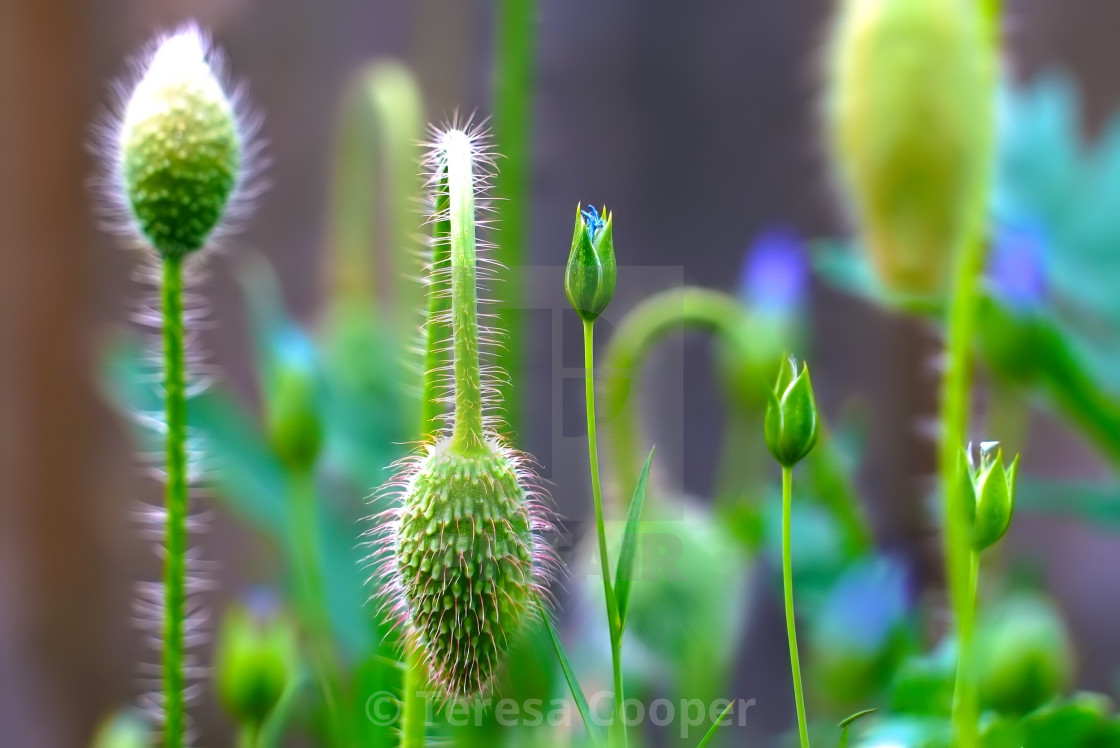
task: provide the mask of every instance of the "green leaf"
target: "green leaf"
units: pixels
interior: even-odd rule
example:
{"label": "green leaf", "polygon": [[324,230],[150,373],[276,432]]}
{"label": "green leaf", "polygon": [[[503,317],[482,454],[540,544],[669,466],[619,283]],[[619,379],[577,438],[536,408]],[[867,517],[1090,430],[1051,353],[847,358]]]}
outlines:
{"label": "green leaf", "polygon": [[644,465],[629,505],[627,521],[616,571],[615,593],[618,610],[620,632],[625,626],[630,592],[633,580],[633,567],[638,544],[639,527],[646,496],[649,473],[655,448],[651,448],[650,452]]}
{"label": "green leaf", "polygon": [[839,726],[842,730],[840,744],[839,748],[846,748],[848,744],[849,734],[850,728],[853,723],[861,718],[877,711],[874,707],[854,713],[840,722]]}
{"label": "green leaf", "polygon": [[731,701],[709,729],[702,740],[698,745],[698,748],[704,748],[712,739],[723,721],[736,703],[735,701]]}
{"label": "green leaf", "polygon": [[589,704],[579,684],[555,627],[549,616],[545,614],[544,618],[562,669],[577,707],[594,745],[601,746],[602,741],[598,726],[592,719]]}

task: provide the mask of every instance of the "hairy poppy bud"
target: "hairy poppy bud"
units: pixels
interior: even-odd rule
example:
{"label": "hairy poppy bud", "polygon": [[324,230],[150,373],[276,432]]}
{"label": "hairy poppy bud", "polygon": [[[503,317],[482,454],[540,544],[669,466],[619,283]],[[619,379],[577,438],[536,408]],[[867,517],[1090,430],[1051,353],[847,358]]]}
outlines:
{"label": "hairy poppy bud", "polygon": [[764,423],[766,444],[774,458],[784,467],[790,468],[806,456],[816,444],[819,434],[819,422],[808,369],[804,364],[799,373],[796,368],[798,362],[792,357],[787,357],[782,364],[775,389],[770,395]]}
{"label": "hairy poppy bud", "polygon": [[921,296],[941,293],[953,255],[970,236],[992,156],[992,114],[995,98],[995,54],[981,4],[972,0],[844,0],[833,33],[827,114],[833,151],[872,262],[884,285],[893,292]]}
{"label": "hairy poppy bud", "polygon": [[605,211],[602,217],[593,205],[584,211],[577,205],[575,225],[570,253],[565,274],[565,289],[569,302],[585,321],[592,322],[605,310],[612,298],[616,283],[617,271],[613,243],[613,214]]}
{"label": "hairy poppy bud", "polygon": [[206,39],[197,28],[188,27],[160,41],[127,100],[117,135],[117,179],[135,226],[142,237],[163,256],[181,256],[201,248],[222,219],[241,176],[243,148],[242,133],[232,99],[226,94],[212,67]]}

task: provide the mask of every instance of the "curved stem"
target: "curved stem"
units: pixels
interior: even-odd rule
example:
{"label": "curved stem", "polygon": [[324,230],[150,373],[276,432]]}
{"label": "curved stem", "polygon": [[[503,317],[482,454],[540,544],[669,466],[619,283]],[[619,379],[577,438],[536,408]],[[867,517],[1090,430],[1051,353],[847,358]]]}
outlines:
{"label": "curved stem", "polygon": [[809,743],[795,622],[792,567],[791,540],[792,476],[792,468],[782,467],[782,557],[784,598],[786,625],[800,741],[802,748],[809,748]]}
{"label": "curved stem", "polygon": [[476,254],[475,204],[473,162],[473,148],[470,138],[464,132],[453,130],[444,135],[443,147],[447,173],[449,214],[452,325],[454,356],[455,408],[452,445],[455,449],[469,453],[481,448],[484,440],[479,345]]}
{"label": "curved stem", "polygon": [[626,746],[627,738],[623,715],[624,693],[621,666],[621,644],[622,634],[620,618],[611,580],[612,576],[607,545],[597,450],[597,435],[595,411],[594,376],[594,322],[585,320],[583,325],[584,337],[585,393],[590,468],[598,543],[611,647],[615,708],[612,723],[612,746]]}
{"label": "curved stem", "polygon": [[185,351],[184,334],[182,257],[168,256],[162,260],[162,289],[166,430],[166,485],[165,500],[166,522],[164,582],[165,596],[162,667],[164,723],[164,744],[166,748],[183,748],[185,737],[185,690],[184,647],[186,604],[186,574],[188,486]]}

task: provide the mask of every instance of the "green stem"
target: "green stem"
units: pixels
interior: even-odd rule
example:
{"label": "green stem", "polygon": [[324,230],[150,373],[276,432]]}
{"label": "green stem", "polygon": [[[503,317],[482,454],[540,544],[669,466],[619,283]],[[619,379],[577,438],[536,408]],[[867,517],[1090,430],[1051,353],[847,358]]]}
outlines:
{"label": "green stem", "polygon": [[426,703],[422,691],[426,683],[424,662],[419,653],[410,649],[407,658],[403,687],[403,704],[401,720],[401,731],[400,748],[423,748],[426,744]]}
{"label": "green stem", "polygon": [[311,664],[323,698],[332,745],[341,746],[349,743],[349,731],[343,716],[344,699],[342,691],[339,665],[334,647],[327,605],[319,539],[319,528],[313,470],[297,469],[290,476],[292,535],[301,616],[306,627]]}
{"label": "green stem", "polygon": [[188,487],[185,351],[184,337],[182,256],[166,256],[162,262],[162,301],[165,374],[164,378],[166,421],[166,550],[164,576],[165,602],[163,633],[163,672],[164,748],[182,748],[185,740],[185,693],[184,642],[186,607],[186,574]]}
{"label": "green stem", "polygon": [[475,200],[474,190],[473,147],[469,138],[462,132],[452,130],[445,135],[445,153],[448,184],[452,323],[454,358],[455,410],[452,447],[463,453],[472,453],[481,448],[484,441],[479,345],[476,257]]}
{"label": "green stem", "polygon": [[594,372],[594,322],[585,320],[584,327],[585,395],[590,467],[599,551],[611,646],[615,704],[614,717],[612,721],[612,746],[626,746],[627,738],[623,716],[624,695],[621,664],[621,647],[622,633],[617,603],[611,583],[612,576],[607,545],[597,450],[597,435],[595,411]]}
{"label": "green stem", "polygon": [[428,274],[428,308],[424,330],[425,342],[424,373],[421,396],[421,438],[434,438],[438,430],[438,420],[443,410],[443,405],[438,395],[441,377],[446,368],[448,356],[443,344],[452,337],[446,317],[450,309],[450,294],[447,281],[451,269],[449,200],[446,168],[442,169],[435,183],[432,205],[434,219],[430,263]]}
{"label": "green stem", "polygon": [[954,715],[959,715],[959,726],[966,728],[958,734],[962,740],[969,739],[976,740],[976,726],[978,721],[974,665],[973,637],[979,580],[980,554],[974,551],[970,553],[966,606],[961,612],[958,625],[958,665],[955,684],[953,705]]}
{"label": "green stem", "polygon": [[260,723],[246,723],[241,725],[238,731],[237,744],[237,748],[260,748],[261,744],[262,729]]}
{"label": "green stem", "polygon": [[505,157],[495,180],[497,219],[494,226],[495,257],[510,276],[495,288],[499,326],[506,331],[509,343],[496,351],[497,367],[507,375],[499,386],[511,439],[521,425],[521,403],[518,388],[522,378],[521,342],[522,334],[521,310],[524,285],[519,276],[523,275],[526,259],[531,158],[530,140],[532,115],[536,2],[532,0],[503,0],[496,5],[496,71],[494,111],[494,135],[497,148]]}
{"label": "green stem", "polygon": [[787,634],[800,740],[802,748],[809,748],[809,743],[796,630],[794,606],[791,543],[792,475],[792,468],[782,467],[782,493],[783,497],[782,526],[782,558],[785,613]]}

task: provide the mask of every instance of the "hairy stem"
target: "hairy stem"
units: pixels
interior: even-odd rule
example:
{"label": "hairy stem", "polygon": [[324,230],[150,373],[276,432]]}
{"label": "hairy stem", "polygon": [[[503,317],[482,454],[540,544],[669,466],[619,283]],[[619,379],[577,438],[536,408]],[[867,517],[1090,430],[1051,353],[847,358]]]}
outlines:
{"label": "hairy stem", "polygon": [[439,394],[439,378],[446,367],[447,357],[444,344],[452,335],[445,317],[450,309],[450,294],[447,281],[451,268],[449,202],[446,169],[441,169],[435,182],[432,208],[434,216],[430,263],[428,274],[428,307],[424,330],[425,343],[424,364],[421,398],[421,438],[431,438],[435,436],[443,407]]}
{"label": "hairy stem", "polygon": [[796,630],[794,606],[791,543],[792,475],[792,467],[782,467],[782,558],[784,598],[786,625],[800,741],[802,748],[809,748],[808,734]]}
{"label": "hairy stem", "polygon": [[470,138],[464,132],[453,130],[445,134],[443,146],[447,172],[449,215],[452,327],[454,346],[455,409],[452,447],[462,452],[470,453],[480,449],[484,440],[480,365],[476,257],[475,196],[475,176],[473,170],[473,148]]}
{"label": "hairy stem", "polygon": [[188,487],[185,351],[183,303],[183,259],[178,256],[166,256],[162,262],[162,295],[166,428],[166,489],[165,498],[166,520],[166,550],[164,576],[165,598],[162,667],[165,748],[182,748],[185,740],[185,642]]}
{"label": "hairy stem", "polygon": [[506,376],[499,386],[511,439],[521,425],[521,404],[518,386],[521,382],[522,292],[523,284],[517,276],[523,273],[528,236],[529,176],[531,163],[530,142],[533,98],[534,26],[536,11],[536,0],[504,0],[496,5],[496,82],[494,108],[494,130],[496,145],[506,157],[495,181],[498,217],[495,226],[496,259],[511,276],[496,289],[499,323],[511,343],[496,350],[497,366]]}
{"label": "hairy stem", "polygon": [[594,322],[584,320],[585,398],[590,468],[598,543],[611,646],[615,704],[614,718],[612,722],[612,746],[626,746],[627,739],[623,715],[624,693],[621,666],[621,648],[622,632],[617,603],[611,583],[612,576],[607,545],[598,459],[594,383]]}

